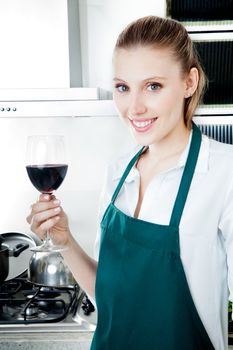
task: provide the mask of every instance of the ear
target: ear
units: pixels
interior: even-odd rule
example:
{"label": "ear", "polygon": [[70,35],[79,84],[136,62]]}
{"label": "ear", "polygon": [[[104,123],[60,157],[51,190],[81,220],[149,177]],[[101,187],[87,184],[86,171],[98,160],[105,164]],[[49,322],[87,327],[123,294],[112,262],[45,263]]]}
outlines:
{"label": "ear", "polygon": [[192,67],[187,75],[185,79],[185,86],[184,97],[187,98],[192,96],[196,90],[198,85],[199,78],[199,74],[197,69],[196,67]]}

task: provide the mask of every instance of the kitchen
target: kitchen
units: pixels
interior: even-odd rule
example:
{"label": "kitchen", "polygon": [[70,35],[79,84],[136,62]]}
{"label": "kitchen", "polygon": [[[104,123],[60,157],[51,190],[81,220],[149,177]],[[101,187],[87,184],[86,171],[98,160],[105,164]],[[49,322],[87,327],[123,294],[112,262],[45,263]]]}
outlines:
{"label": "kitchen", "polygon": [[[69,168],[66,178],[57,194],[69,215],[71,230],[87,252],[92,256],[96,230],[97,208],[106,164],[113,158],[134,144],[124,127],[118,119],[111,100],[111,52],[118,32],[131,20],[151,13],[162,16],[166,14],[166,1],[146,1],[142,5],[140,1],[127,1],[127,7],[131,10],[122,12],[125,1],[108,1],[104,0],[80,1],[59,0],[53,1],[26,1],[0,0],[1,39],[4,50],[0,63],[1,89],[0,148],[7,151],[1,152],[0,157],[5,170],[1,172],[2,194],[0,231],[5,232],[19,232],[31,234],[25,219],[30,205],[38,195],[26,175],[25,166],[26,139],[29,134],[65,134]],[[71,331],[46,331],[49,327],[44,327],[43,336],[38,332],[6,332],[0,328],[0,339],[1,349],[18,348],[42,349],[56,347],[88,349],[93,330],[76,332],[74,326]],[[226,115],[232,114],[232,107],[225,107],[221,122],[225,122]],[[207,120],[197,120],[201,123],[209,124]],[[80,26],[76,25],[78,17]],[[219,109],[213,113],[219,114]],[[17,172],[17,182],[14,176]]]}

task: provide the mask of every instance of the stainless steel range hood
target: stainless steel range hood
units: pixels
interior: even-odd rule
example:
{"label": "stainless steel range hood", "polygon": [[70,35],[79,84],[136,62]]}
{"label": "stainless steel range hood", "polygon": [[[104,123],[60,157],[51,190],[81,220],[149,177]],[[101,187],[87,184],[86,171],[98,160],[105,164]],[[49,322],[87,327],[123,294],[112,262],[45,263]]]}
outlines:
{"label": "stainless steel range hood", "polygon": [[100,116],[111,116],[117,114],[113,104],[111,100],[104,100],[102,99],[105,94],[106,97],[106,91],[96,88],[72,88],[62,89],[56,88],[58,89],[0,89],[0,118],[33,117],[39,118],[52,117],[77,117]]}

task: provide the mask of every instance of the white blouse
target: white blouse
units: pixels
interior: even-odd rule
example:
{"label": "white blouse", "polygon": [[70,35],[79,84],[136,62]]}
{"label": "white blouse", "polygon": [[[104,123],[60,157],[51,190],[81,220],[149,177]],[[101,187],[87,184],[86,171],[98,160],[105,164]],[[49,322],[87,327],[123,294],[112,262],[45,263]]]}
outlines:
{"label": "white blouse", "polygon": [[[228,350],[228,299],[233,300],[233,146],[221,143],[202,135],[202,141],[198,161],[180,223],[180,246],[181,258],[191,293],[199,315],[216,350]],[[191,132],[189,141],[176,166],[171,168],[156,175],[149,184],[145,193],[138,218],[154,223],[168,225],[184,167],[187,157],[191,139]],[[107,169],[104,187],[101,195],[98,226],[107,207],[114,191],[129,161],[142,146],[137,146],[133,150],[109,165]],[[127,215],[133,216],[138,200],[140,180],[140,175],[135,165],[127,177],[115,202],[116,206]],[[100,227],[97,233],[95,245],[95,256],[98,260],[100,240]]]}

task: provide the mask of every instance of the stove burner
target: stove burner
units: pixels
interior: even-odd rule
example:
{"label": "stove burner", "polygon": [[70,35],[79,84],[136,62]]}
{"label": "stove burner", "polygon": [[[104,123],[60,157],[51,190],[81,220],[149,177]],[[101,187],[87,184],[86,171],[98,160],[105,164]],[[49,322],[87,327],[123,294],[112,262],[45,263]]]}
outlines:
{"label": "stove burner", "polygon": [[27,278],[19,278],[6,282],[0,286],[0,324],[31,323],[58,322],[66,318],[69,312],[72,312],[73,305],[77,304],[79,289],[77,285],[72,288],[53,288],[37,286],[27,281]]}
{"label": "stove burner", "polygon": [[[32,303],[32,304],[27,307],[25,311],[26,315],[30,317],[34,317],[38,316],[39,312],[38,306]],[[24,312],[22,312],[22,315],[24,315]]]}
{"label": "stove burner", "polygon": [[20,280],[12,281],[11,280],[4,283],[4,284],[0,286],[0,297],[2,298],[6,297],[7,298],[10,296],[15,294],[22,288],[22,284]]}
{"label": "stove burner", "polygon": [[48,297],[50,298],[54,298],[60,296],[60,292],[55,290],[48,287],[42,287],[41,286],[40,291],[39,293],[40,297],[46,298]]}
{"label": "stove burner", "polygon": [[[36,307],[30,307],[26,309],[26,319],[27,321],[32,320],[41,320],[46,319],[46,318],[48,315],[49,314],[41,311]],[[21,321],[25,319],[24,313],[23,313],[19,315],[18,314],[17,320],[19,320]]]}

